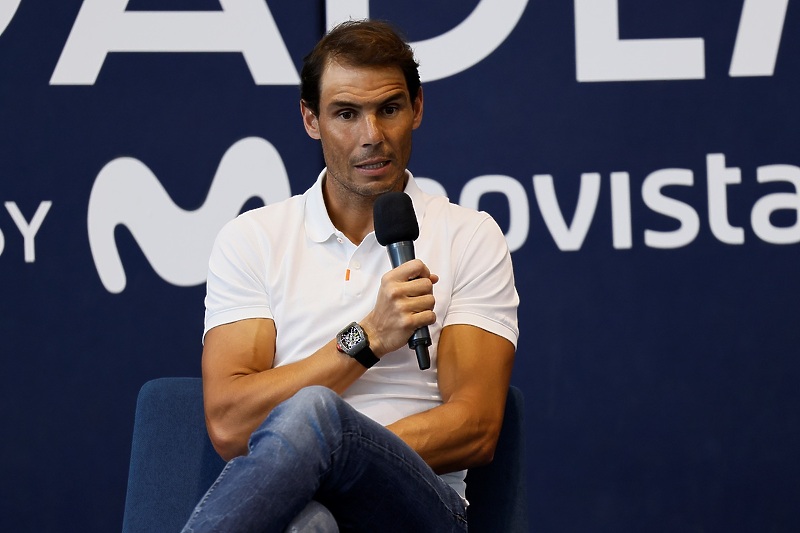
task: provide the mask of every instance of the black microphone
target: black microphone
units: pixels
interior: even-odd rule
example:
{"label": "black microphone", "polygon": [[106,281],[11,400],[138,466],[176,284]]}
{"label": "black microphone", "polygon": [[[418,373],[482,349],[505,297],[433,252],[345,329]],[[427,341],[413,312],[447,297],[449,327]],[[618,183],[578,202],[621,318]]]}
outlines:
{"label": "black microphone", "polygon": [[[379,243],[387,248],[391,263],[394,268],[415,258],[414,245],[413,241],[419,237],[419,228],[411,199],[405,192],[391,192],[379,196],[375,201],[373,210],[375,234]],[[430,368],[430,359],[428,348],[431,344],[430,334],[427,325],[416,330],[408,342],[408,347],[415,350],[420,370],[424,370]]]}

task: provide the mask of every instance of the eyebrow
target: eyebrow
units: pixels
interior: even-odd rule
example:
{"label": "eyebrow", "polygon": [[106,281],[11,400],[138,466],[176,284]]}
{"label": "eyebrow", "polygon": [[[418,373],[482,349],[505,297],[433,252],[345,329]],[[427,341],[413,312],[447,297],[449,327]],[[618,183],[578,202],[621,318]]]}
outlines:
{"label": "eyebrow", "polygon": [[[363,107],[363,104],[358,104],[353,101],[345,99],[335,99],[328,104],[327,108],[331,109],[352,108],[359,109]],[[380,107],[406,99],[407,93],[399,89],[397,92],[380,101],[376,106]]]}

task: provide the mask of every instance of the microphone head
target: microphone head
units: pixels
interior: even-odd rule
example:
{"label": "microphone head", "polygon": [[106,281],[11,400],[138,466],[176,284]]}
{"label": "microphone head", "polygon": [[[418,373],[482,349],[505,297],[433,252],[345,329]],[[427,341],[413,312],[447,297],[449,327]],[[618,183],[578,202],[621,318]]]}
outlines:
{"label": "microphone head", "polygon": [[383,247],[393,243],[416,240],[419,235],[419,228],[411,199],[405,192],[389,192],[378,197],[374,203],[373,212],[375,233],[378,241]]}

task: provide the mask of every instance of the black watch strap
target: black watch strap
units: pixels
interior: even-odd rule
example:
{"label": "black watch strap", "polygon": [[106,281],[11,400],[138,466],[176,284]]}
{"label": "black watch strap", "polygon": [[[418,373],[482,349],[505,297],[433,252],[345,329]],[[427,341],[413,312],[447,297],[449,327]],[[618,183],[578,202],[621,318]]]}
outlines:
{"label": "black watch strap", "polygon": [[379,358],[376,357],[371,349],[367,346],[352,356],[352,358],[359,362],[363,366],[368,369],[375,365],[375,364],[379,362]]}

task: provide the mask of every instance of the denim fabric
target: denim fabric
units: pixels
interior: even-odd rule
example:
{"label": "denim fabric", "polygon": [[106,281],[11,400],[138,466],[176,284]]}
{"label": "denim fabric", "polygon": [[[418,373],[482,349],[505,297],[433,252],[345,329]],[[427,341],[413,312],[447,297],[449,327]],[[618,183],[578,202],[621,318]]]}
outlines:
{"label": "denim fabric", "polygon": [[412,531],[441,533],[466,531],[466,510],[460,496],[436,475],[416,453],[390,431],[354,410],[335,393],[325,387],[308,387],[275,408],[265,421],[251,436],[248,455],[231,460],[196,508],[184,529],[184,533],[214,532],[281,532],[314,499],[331,511],[341,531],[400,532]]}
{"label": "denim fabric", "polygon": [[312,500],[290,523],[284,533],[339,533],[338,525],[335,518],[328,509],[317,501]]}

